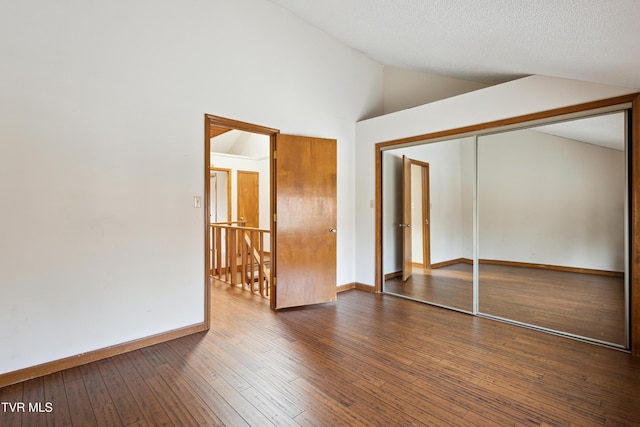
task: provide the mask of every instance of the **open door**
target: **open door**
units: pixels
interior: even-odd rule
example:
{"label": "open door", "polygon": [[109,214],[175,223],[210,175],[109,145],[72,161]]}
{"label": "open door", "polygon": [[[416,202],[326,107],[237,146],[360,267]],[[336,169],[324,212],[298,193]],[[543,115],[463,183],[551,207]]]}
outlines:
{"label": "open door", "polygon": [[403,155],[402,172],[402,223],[399,224],[402,230],[403,251],[402,255],[403,259],[402,277],[404,282],[412,275],[412,241],[411,218],[411,159]]}
{"label": "open door", "polygon": [[273,272],[272,308],[279,309],[335,301],[337,297],[336,280],[336,140],[277,134],[273,166],[274,204],[274,220],[272,232],[275,243],[276,261]]}

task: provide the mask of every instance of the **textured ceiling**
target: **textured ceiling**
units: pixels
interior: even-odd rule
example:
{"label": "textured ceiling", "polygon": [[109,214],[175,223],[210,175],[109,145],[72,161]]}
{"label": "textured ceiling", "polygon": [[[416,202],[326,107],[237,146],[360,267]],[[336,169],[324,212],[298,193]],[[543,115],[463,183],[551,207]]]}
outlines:
{"label": "textured ceiling", "polygon": [[493,84],[532,74],[548,75],[636,88],[640,88],[640,0],[271,0],[336,39],[385,65]]}

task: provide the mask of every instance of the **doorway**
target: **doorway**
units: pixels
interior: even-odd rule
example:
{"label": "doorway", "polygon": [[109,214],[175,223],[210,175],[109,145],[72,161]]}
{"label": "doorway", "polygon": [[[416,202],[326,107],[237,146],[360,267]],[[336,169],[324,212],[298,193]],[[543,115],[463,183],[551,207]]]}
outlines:
{"label": "doorway", "polygon": [[[246,162],[227,168],[238,171],[237,176],[235,203],[228,224],[211,225],[209,215],[206,215],[205,263],[207,272],[206,301],[208,318],[210,308],[209,273],[221,250],[221,237],[229,245],[224,252],[231,254],[221,270],[215,270],[233,285],[249,283],[249,289],[254,290],[254,281],[258,280],[261,294],[269,297],[272,310],[335,301],[337,297],[336,281],[337,187],[337,175],[336,140],[280,134],[278,130],[205,114],[205,165],[206,175],[204,208],[210,212],[210,170],[212,166],[218,167],[234,156],[250,157],[265,164],[265,168],[258,170],[248,167]],[[213,145],[219,151],[218,143],[226,147],[224,153],[217,153],[214,164]],[[260,155],[255,155],[256,140],[261,140],[263,150]],[[270,263],[266,266],[264,253],[268,255]],[[255,196],[246,193],[258,193],[257,202]]]}

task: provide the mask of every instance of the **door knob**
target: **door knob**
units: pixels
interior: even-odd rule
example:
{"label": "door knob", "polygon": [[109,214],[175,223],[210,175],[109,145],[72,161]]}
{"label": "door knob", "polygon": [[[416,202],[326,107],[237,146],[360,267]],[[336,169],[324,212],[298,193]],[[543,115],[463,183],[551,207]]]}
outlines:
{"label": "door knob", "polygon": [[412,225],[408,224],[405,224],[401,223],[398,225],[403,228],[406,228],[404,227],[408,228]]}
{"label": "door knob", "polygon": [[332,233],[337,233],[337,230],[336,229],[332,227],[332,228],[329,229],[329,232]]}

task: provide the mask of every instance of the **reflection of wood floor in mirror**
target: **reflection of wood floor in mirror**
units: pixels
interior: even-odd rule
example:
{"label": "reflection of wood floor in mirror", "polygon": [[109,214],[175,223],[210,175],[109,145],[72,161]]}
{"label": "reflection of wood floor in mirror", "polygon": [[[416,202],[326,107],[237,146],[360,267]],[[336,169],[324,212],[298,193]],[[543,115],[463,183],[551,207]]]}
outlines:
{"label": "reflection of wood floor in mirror", "polygon": [[[479,312],[532,325],[616,344],[624,345],[624,281],[622,277],[614,277],[519,267],[480,264]],[[405,282],[398,278],[385,281],[384,291],[467,311],[472,311],[472,265],[462,263],[432,270],[414,269],[414,274]]]}
{"label": "reflection of wood floor in mirror", "polygon": [[436,304],[471,312],[473,308],[472,303],[473,294],[472,273],[473,268],[471,264],[460,263],[436,269],[426,269],[413,267],[413,273],[407,281],[403,283],[402,278],[389,279],[385,281],[384,288],[385,292],[393,293],[422,301],[426,301]]}
{"label": "reflection of wood floor in mirror", "polygon": [[624,344],[624,278],[530,268],[479,264],[479,312],[542,327],[621,345]]}

